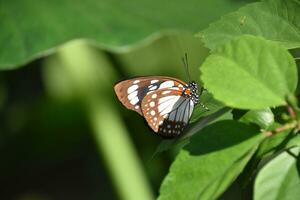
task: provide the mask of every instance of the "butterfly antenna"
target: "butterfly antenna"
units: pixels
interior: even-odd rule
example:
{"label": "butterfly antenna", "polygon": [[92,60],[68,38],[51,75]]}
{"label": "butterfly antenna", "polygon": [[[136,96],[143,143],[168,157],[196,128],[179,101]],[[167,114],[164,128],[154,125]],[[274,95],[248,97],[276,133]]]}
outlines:
{"label": "butterfly antenna", "polygon": [[182,59],[185,69],[185,71],[189,81],[191,81],[189,70],[188,61],[187,53],[185,53],[185,55]]}

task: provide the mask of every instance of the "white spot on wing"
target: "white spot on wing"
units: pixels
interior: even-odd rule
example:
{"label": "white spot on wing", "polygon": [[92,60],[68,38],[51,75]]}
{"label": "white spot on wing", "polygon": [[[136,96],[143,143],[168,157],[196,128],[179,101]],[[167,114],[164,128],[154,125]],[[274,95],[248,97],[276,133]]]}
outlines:
{"label": "white spot on wing", "polygon": [[158,101],[160,101],[165,98],[170,98],[164,102],[165,103],[159,104],[158,109],[158,110],[162,116],[163,115],[169,113],[174,109],[174,106],[178,100],[179,100],[180,96],[170,96],[173,98],[165,97],[162,98]]}
{"label": "white spot on wing", "polygon": [[151,84],[153,84],[159,81],[160,80],[151,80]]}
{"label": "white spot on wing", "polygon": [[157,86],[156,85],[151,87],[150,86],[149,90],[152,91],[157,89]]}
{"label": "white spot on wing", "polygon": [[191,117],[194,107],[194,103],[191,99],[190,102],[190,108],[189,119]]}
{"label": "white spot on wing", "polygon": [[153,117],[155,115],[155,111],[153,110],[152,109],[150,113]]}
{"label": "white spot on wing", "polygon": [[169,91],[163,91],[162,94],[164,95],[172,92],[168,90]]}
{"label": "white spot on wing", "polygon": [[155,102],[153,101],[152,102],[151,101],[149,105],[151,106],[149,107],[154,107],[155,106]]}
{"label": "white spot on wing", "polygon": [[169,88],[174,86],[174,81],[167,81],[163,82],[160,86],[159,89],[165,88]]}
{"label": "white spot on wing", "polygon": [[174,99],[172,98],[177,98],[175,97],[179,98],[181,96],[177,96],[171,95],[173,96],[168,96],[160,98],[158,103],[160,104],[168,101]]}
{"label": "white spot on wing", "polygon": [[[169,99],[168,101],[165,101],[165,102],[158,105],[158,111],[161,112],[165,110],[166,109],[168,108],[166,107],[172,107],[170,108],[174,107],[169,103]],[[169,111],[170,112],[172,109]]]}
{"label": "white spot on wing", "polygon": [[133,85],[129,87],[127,91],[128,94],[132,93],[134,91],[138,88],[138,85]]}
{"label": "white spot on wing", "polygon": [[134,105],[139,102],[139,100],[137,96],[135,97],[131,100],[130,101],[131,104]]}
{"label": "white spot on wing", "polygon": [[155,98],[157,97],[157,94],[154,94],[150,97]]}
{"label": "white spot on wing", "polygon": [[137,105],[136,104],[135,109],[139,109],[139,105]]}
{"label": "white spot on wing", "polygon": [[135,91],[133,92],[128,95],[128,99],[130,100],[137,96],[138,91]]}
{"label": "white spot on wing", "polygon": [[135,84],[136,84],[140,82],[140,80],[136,80],[132,83]]}

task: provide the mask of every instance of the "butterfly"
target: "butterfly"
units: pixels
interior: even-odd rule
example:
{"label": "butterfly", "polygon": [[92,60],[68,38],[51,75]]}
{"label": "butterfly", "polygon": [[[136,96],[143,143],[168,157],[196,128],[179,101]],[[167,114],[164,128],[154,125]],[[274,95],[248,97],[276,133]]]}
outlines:
{"label": "butterfly", "polygon": [[175,78],[164,76],[147,76],[143,77],[138,77],[118,82],[114,85],[114,90],[119,100],[126,108],[137,112],[142,116],[143,116],[150,127],[153,131],[164,138],[173,138],[182,134],[188,124],[194,108],[199,102],[199,95],[197,83],[194,80],[187,83]]}

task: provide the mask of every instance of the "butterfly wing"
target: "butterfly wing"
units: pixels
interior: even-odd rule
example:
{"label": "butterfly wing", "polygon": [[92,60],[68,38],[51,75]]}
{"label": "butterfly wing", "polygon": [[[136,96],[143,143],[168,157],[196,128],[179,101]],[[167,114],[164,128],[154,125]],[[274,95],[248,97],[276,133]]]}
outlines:
{"label": "butterfly wing", "polygon": [[153,91],[147,94],[142,101],[141,105],[143,114],[148,124],[155,132],[164,137],[169,138],[175,137],[181,134],[187,125],[188,123],[194,108],[194,102],[190,99],[186,97],[182,96],[182,88],[178,87],[173,87],[169,88],[166,88]]}
{"label": "butterfly wing", "polygon": [[182,86],[187,84],[177,79],[171,77],[161,76],[148,76],[146,77],[138,77],[131,79],[123,81],[117,83],[114,87],[115,92],[118,98],[127,109],[133,110],[137,112],[141,115],[143,116],[143,113],[141,109],[141,103],[145,96],[151,92],[156,90],[159,89],[175,87],[184,87]]}

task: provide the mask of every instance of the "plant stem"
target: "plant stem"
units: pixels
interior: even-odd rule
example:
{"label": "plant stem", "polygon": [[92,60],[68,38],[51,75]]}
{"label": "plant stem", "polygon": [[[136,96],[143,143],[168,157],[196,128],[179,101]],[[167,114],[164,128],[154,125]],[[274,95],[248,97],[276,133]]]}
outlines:
{"label": "plant stem", "polygon": [[[69,84],[67,92],[73,95],[72,98],[79,98],[87,109],[87,115],[90,121],[93,133],[99,152],[103,157],[107,168],[110,173],[112,181],[121,199],[128,200],[149,200],[153,199],[152,192],[140,161],[123,123],[115,107],[116,103],[112,95],[114,77],[116,73],[105,55],[98,50],[92,48],[80,41],[75,41],[63,47],[57,54],[58,61],[56,63],[60,68],[60,73],[64,72],[64,79]],[[66,87],[64,84],[62,87]]]}
{"label": "plant stem", "polygon": [[263,132],[267,137],[268,135],[268,137],[279,133],[284,131],[296,128],[298,125],[299,127],[299,124],[300,122],[299,122],[295,120],[292,121],[292,122],[284,124],[284,125],[274,129],[275,130]]}
{"label": "plant stem", "polygon": [[288,104],[287,109],[289,114],[292,119],[296,119],[296,114],[292,107],[289,105]]}
{"label": "plant stem", "polygon": [[134,199],[138,200],[142,199],[149,200],[153,199],[152,195],[140,162],[126,131],[121,119],[113,104],[109,101],[97,100],[95,99],[89,103],[89,114],[94,134],[99,150],[102,154],[107,165],[115,185],[122,199],[134,200]]}

